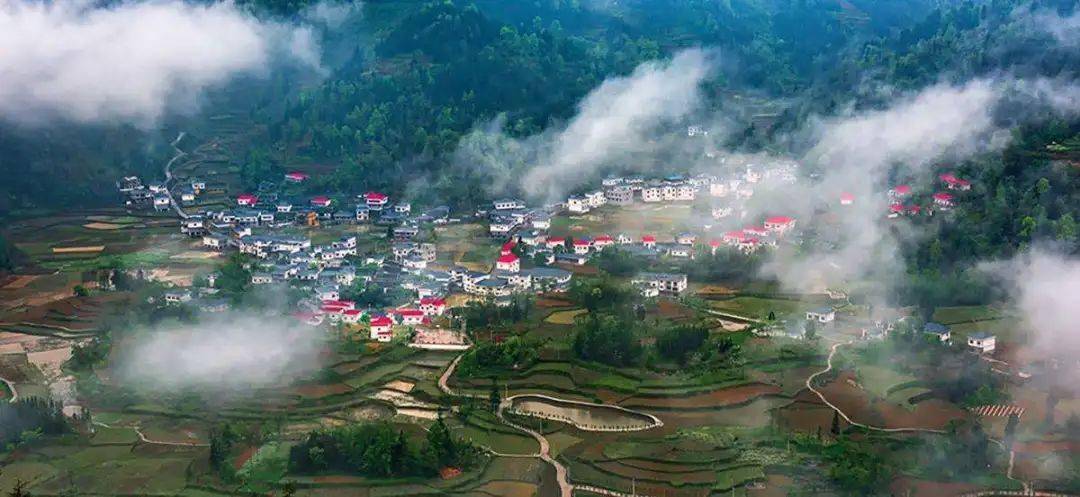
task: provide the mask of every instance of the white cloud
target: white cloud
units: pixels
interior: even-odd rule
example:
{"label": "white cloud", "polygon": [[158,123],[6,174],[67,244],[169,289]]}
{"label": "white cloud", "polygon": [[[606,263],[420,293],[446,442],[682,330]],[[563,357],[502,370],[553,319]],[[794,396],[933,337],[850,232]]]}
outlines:
{"label": "white cloud", "polygon": [[256,19],[231,3],[197,4],[174,0],[117,3],[103,6],[81,2],[46,2],[34,0],[0,0],[0,79],[0,117],[22,123],[42,123],[58,118],[80,123],[105,122],[128,122],[143,126],[153,125],[170,110],[191,110],[203,90],[224,84],[236,76],[264,74],[270,64],[286,59],[318,69],[318,44],[310,29]]}
{"label": "white cloud", "polygon": [[220,316],[213,316],[194,324],[177,324],[140,332],[120,360],[120,376],[127,382],[154,388],[175,389],[193,388],[222,391],[262,386],[286,384],[304,372],[317,370],[320,366],[317,356],[319,331],[283,316],[269,318],[265,316],[230,312]]}
{"label": "white cloud", "polygon": [[708,54],[700,49],[681,51],[669,61],[655,61],[642,64],[626,77],[610,78],[589,93],[579,104],[577,114],[561,129],[549,130],[541,137],[533,137],[532,141],[539,141],[541,149],[537,167],[531,168],[522,180],[522,189],[532,195],[553,197],[597,174],[597,169],[620,159],[625,160],[656,146],[652,138],[660,128],[671,125],[699,110],[702,98],[700,85],[714,65]]}

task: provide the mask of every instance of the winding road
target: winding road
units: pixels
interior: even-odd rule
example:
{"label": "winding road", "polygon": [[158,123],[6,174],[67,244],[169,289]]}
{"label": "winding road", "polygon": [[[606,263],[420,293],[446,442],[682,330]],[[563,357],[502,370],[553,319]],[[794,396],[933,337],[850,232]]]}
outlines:
{"label": "winding road", "polygon": [[[510,399],[504,399],[500,404],[496,413],[497,418],[503,423],[527,434],[536,440],[539,446],[539,451],[535,456],[552,466],[555,470],[561,497],[572,497],[575,486],[570,483],[567,468],[550,455],[550,445],[546,438],[539,432],[512,422],[504,417],[504,412],[510,403]],[[447,383],[465,354],[460,354],[454,359],[440,377],[438,383],[440,390],[451,396],[476,398],[480,396],[469,394],[460,394],[453,391]]]}
{"label": "winding road", "polygon": [[128,428],[133,430],[136,434],[141,442],[149,444],[171,446],[194,447],[209,447],[210,445],[206,443],[186,442],[177,442],[154,440],[147,437],[145,435],[138,426],[119,426],[115,427],[99,421],[92,421],[93,425],[111,429],[114,428]]}
{"label": "winding road", "polygon": [[12,396],[9,400],[12,404],[18,400],[18,393],[13,382],[5,378],[1,377],[0,376],[0,380],[6,385]]}
{"label": "winding road", "polygon": [[180,132],[174,141],[169,145],[175,150],[175,155],[165,164],[164,168],[165,180],[164,184],[166,194],[173,208],[182,219],[186,219],[190,216],[182,210],[179,204],[173,197],[170,185],[172,177],[171,167],[177,160],[188,155],[178,147],[179,142],[183,139],[186,134],[185,132]]}

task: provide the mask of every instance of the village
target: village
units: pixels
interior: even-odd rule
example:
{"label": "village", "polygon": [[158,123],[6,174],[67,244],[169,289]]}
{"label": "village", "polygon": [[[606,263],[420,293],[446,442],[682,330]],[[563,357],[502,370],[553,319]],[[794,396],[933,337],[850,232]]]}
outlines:
{"label": "village", "polygon": [[[456,330],[448,330],[447,309],[473,299],[488,300],[502,306],[510,305],[514,295],[558,292],[567,289],[577,269],[586,266],[601,252],[612,247],[647,261],[681,261],[727,249],[747,254],[800,243],[804,237],[797,219],[781,211],[761,216],[750,204],[756,193],[793,186],[800,181],[798,163],[775,161],[764,166],[752,163],[728,164],[723,174],[606,177],[591,189],[581,189],[560,202],[531,206],[519,198],[497,198],[486,208],[458,215],[445,205],[415,210],[411,202],[374,191],[353,195],[289,195],[287,190],[309,183],[311,175],[296,170],[283,175],[280,183],[264,181],[257,192],[227,196],[227,188],[195,178],[144,187],[138,177],[124,177],[117,184],[128,208],[152,208],[159,211],[175,210],[180,217],[180,232],[200,242],[203,250],[215,253],[234,252],[250,255],[251,285],[293,284],[308,293],[289,314],[311,327],[327,323],[361,331],[371,341],[388,342],[396,336],[414,337],[419,347],[464,346],[465,338]],[[947,171],[938,176],[939,189],[927,197],[905,184],[892,186],[877,199],[861,199],[843,192],[828,209],[862,209],[862,203],[887,202],[889,220],[949,211],[972,184]],[[571,220],[620,211],[671,208],[685,213],[680,229],[595,232],[552,229],[554,224],[566,227]],[[461,223],[481,223],[498,252],[488,260],[466,265],[440,261],[436,232]],[[686,274],[642,270],[628,281],[644,298],[680,297],[691,284]],[[208,273],[202,288],[172,290],[163,295],[166,303],[192,303],[207,312],[221,312],[229,307],[214,293],[215,273]],[[405,295],[386,308],[359,306],[342,295],[355,283],[384,294]],[[883,339],[894,324],[878,320],[858,332],[862,338]],[[192,209],[200,195],[221,195],[231,207],[220,209]],[[806,312],[806,321],[828,326],[836,318],[832,307]],[[803,336],[806,324],[787,324],[762,331],[767,335]],[[993,335],[969,339],[970,348],[987,354],[994,350]],[[948,331],[931,322],[925,331],[949,342]],[[332,233],[341,235],[318,244],[312,238],[326,238]],[[693,126],[687,132],[688,136],[704,133]]]}

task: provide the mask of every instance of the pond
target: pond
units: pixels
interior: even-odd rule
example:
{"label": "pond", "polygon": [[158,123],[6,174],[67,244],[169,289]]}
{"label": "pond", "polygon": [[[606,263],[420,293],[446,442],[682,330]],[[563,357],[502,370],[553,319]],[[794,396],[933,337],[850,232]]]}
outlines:
{"label": "pond", "polygon": [[509,411],[516,414],[564,422],[586,431],[638,431],[661,426],[662,422],[653,415],[616,406],[589,403],[559,399],[537,394],[525,394],[511,397]]}

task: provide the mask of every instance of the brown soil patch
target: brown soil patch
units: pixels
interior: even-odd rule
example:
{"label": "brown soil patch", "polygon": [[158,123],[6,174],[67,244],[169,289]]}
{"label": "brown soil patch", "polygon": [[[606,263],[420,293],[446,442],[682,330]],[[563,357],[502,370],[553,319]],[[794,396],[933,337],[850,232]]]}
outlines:
{"label": "brown soil patch", "polygon": [[292,393],[308,398],[318,398],[352,392],[354,389],[343,383],[337,383],[333,384],[314,384],[298,386],[292,389]]}
{"label": "brown soil patch", "polygon": [[1023,453],[1042,454],[1060,452],[1080,452],[1080,442],[1068,440],[1059,440],[1057,441],[1040,441],[1016,442],[1013,447],[1016,452]]}
{"label": "brown soil patch", "polygon": [[[804,402],[799,401],[777,410],[776,415],[781,425],[793,431],[813,434],[820,431],[824,433],[830,431],[834,411],[823,404]],[[845,424],[841,419],[841,425]]]}
{"label": "brown soil patch", "polygon": [[100,222],[93,222],[82,225],[84,228],[96,230],[117,230],[122,228],[122,225]]}
{"label": "brown soil patch", "polygon": [[531,497],[537,495],[537,487],[535,484],[515,481],[493,481],[476,488],[479,490],[491,495],[507,497]]}
{"label": "brown soil patch", "polygon": [[903,407],[884,400],[870,399],[865,391],[857,387],[854,376],[848,371],[840,374],[837,380],[819,388],[829,401],[833,403],[855,421],[873,426],[892,428],[907,428],[944,429],[949,421],[963,419],[967,416],[966,411],[948,402],[938,399],[931,399],[918,403],[915,409],[910,411]]}
{"label": "brown soil patch", "polygon": [[750,384],[718,390],[706,393],[679,397],[653,397],[633,396],[622,403],[623,407],[639,406],[644,407],[686,409],[720,407],[745,403],[762,396],[779,394],[782,390],[775,385],[755,384]]}
{"label": "brown soil patch", "polygon": [[552,308],[569,307],[573,306],[573,303],[563,299],[554,298],[550,297],[542,297],[535,300],[535,305],[540,308]]}
{"label": "brown soil patch", "polygon": [[716,480],[716,473],[710,470],[687,472],[677,474],[659,471],[652,471],[636,467],[629,467],[618,462],[601,462],[594,465],[605,472],[612,473],[627,479],[636,478],[642,478],[661,482],[678,481],[685,483],[697,484],[714,483]]}
{"label": "brown soil patch", "polygon": [[234,469],[237,470],[241,469],[255,454],[258,450],[258,446],[246,446],[236,458],[233,463]]}
{"label": "brown soil patch", "polygon": [[97,246],[87,246],[65,247],[54,247],[51,249],[53,253],[90,253],[101,252],[106,248],[102,244]]}
{"label": "brown soil patch", "polygon": [[400,391],[408,393],[412,391],[415,386],[415,383],[405,381],[401,380],[394,380],[384,385],[384,388]]}
{"label": "brown soil patch", "polygon": [[366,481],[361,477],[346,475],[321,475],[311,477],[311,481],[315,483],[330,484],[355,484],[363,483]]}
{"label": "brown soil patch", "polygon": [[679,303],[666,299],[658,300],[656,312],[662,317],[670,319],[686,319],[691,318],[695,315],[694,311]]}
{"label": "brown soil patch", "polygon": [[39,277],[36,275],[19,275],[11,278],[7,283],[2,286],[2,288],[7,289],[19,289],[23,288]]}

